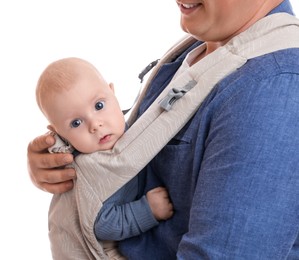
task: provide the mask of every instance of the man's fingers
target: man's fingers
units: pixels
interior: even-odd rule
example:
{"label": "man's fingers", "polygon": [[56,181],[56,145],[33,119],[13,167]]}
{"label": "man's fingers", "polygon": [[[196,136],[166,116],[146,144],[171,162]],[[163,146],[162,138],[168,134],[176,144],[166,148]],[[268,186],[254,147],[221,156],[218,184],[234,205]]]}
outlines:
{"label": "man's fingers", "polygon": [[73,188],[73,184],[74,185],[72,180],[64,182],[52,184],[50,183],[43,183],[42,187],[41,185],[42,190],[43,190],[50,193],[55,194],[61,194],[65,192],[69,191]]}
{"label": "man's fingers", "polygon": [[32,153],[44,151],[45,150],[51,146],[55,143],[55,139],[54,138],[51,134],[47,133],[48,134],[45,134],[35,138],[34,140],[29,143],[28,148],[28,152],[32,152]]}
{"label": "man's fingers", "polygon": [[36,138],[32,141],[29,143],[27,151],[28,165],[32,167],[33,168],[29,171],[36,169],[45,169],[61,167],[66,165],[72,162],[73,160],[73,155],[71,154],[55,154],[43,153],[43,151],[46,151],[49,147],[55,143],[55,141],[54,137],[49,134],[45,134]]}
{"label": "man's fingers", "polygon": [[39,181],[42,185],[42,183],[55,184],[65,182],[72,180],[76,177],[75,170],[76,169],[70,168],[58,168],[54,169],[51,169],[41,170],[39,177]]}
{"label": "man's fingers", "polygon": [[65,153],[67,154],[59,153],[55,153],[51,154],[47,154],[45,157],[45,154],[36,154],[36,157],[41,157],[35,160],[35,162],[39,164],[37,165],[35,165],[39,168],[43,168],[47,169],[52,168],[62,167],[72,162],[73,160],[73,155],[71,154]]}
{"label": "man's fingers", "polygon": [[[45,170],[40,169],[40,171],[39,180],[35,179],[33,182],[37,187],[43,190],[54,194],[63,193],[72,189],[73,187],[73,180],[76,176],[75,174],[75,170],[72,168],[60,168],[62,169],[56,168],[58,169],[43,169]],[[34,175],[30,175],[31,178],[34,178]]]}

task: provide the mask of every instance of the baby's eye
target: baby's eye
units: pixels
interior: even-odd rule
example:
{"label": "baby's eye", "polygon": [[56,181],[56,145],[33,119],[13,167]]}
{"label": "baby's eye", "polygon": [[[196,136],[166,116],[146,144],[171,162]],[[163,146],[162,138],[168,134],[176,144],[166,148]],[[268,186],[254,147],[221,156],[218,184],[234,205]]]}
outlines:
{"label": "baby's eye", "polygon": [[82,122],[82,120],[80,119],[76,119],[72,121],[70,125],[71,125],[72,128],[76,128],[80,126]]}
{"label": "baby's eye", "polygon": [[105,104],[103,101],[98,101],[95,105],[95,109],[98,110],[100,110],[104,108]]}

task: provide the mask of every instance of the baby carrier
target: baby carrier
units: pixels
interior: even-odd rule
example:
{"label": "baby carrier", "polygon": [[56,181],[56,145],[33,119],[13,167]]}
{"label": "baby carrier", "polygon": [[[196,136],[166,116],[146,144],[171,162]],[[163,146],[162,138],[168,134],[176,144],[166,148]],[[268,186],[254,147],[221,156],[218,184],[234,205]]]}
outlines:
{"label": "baby carrier", "polygon": [[152,158],[162,149],[189,120],[199,108],[202,102],[216,84],[242,66],[250,59],[279,50],[290,48],[299,48],[299,21],[291,15],[280,13],[267,16],[256,23],[247,30],[232,39],[225,45],[219,48],[183,72],[170,83],[141,117],[136,120],[136,116],[139,105],[147,90],[149,84],[163,64],[172,61],[173,57],[190,47],[196,40],[189,36],[185,37],[168,51],[153,70],[127,122],[130,127],[111,151],[96,152],[92,154],[81,154],[76,157],[74,165],[77,173],[74,189],[66,193],[53,196],[49,212],[49,235],[51,243],[51,248],[54,259],[110,259],[105,252],[102,242],[97,240],[94,234],[94,222],[104,201],[142,170]]}

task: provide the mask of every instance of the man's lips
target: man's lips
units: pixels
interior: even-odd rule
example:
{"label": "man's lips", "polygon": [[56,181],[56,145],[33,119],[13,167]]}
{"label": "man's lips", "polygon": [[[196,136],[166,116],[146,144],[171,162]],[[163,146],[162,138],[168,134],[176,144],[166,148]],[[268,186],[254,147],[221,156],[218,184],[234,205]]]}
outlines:
{"label": "man's lips", "polygon": [[180,4],[183,8],[188,9],[190,9],[198,6],[201,4],[196,3],[198,4]]}
{"label": "man's lips", "polygon": [[180,9],[183,14],[188,14],[192,12],[196,9],[202,5],[203,4],[197,3],[183,3],[177,2],[178,5]]}

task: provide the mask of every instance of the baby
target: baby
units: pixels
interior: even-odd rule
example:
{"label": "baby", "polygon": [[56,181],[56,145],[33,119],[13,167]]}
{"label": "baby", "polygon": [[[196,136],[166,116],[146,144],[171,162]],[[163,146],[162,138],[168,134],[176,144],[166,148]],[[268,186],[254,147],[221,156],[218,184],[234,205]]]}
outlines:
{"label": "baby", "polygon": [[[114,92],[114,87],[112,83],[108,84],[96,68],[87,61],[77,58],[66,58],[51,63],[44,71],[39,79],[36,90],[36,99],[39,107],[49,122],[48,129],[55,133],[65,141],[69,148],[73,147],[76,152],[88,154],[98,151],[103,151],[112,149],[117,141],[124,133],[126,126],[125,119]],[[165,187],[157,187],[147,192],[146,196],[138,197],[138,175],[130,181],[105,201],[94,224],[95,235],[99,241],[113,240],[117,241],[138,235],[157,225],[159,221],[169,219],[173,214],[173,207]],[[108,249],[107,254],[114,250]],[[55,255],[54,247],[51,252]]]}

